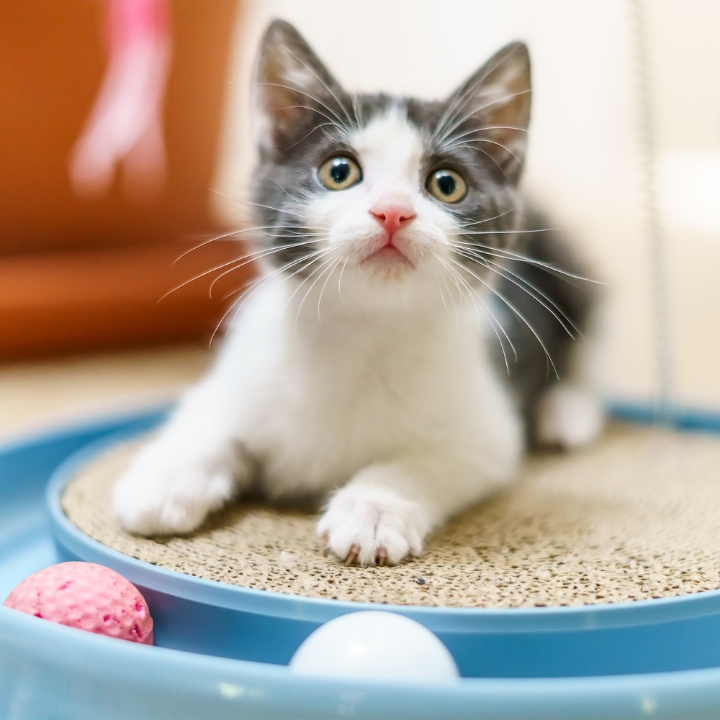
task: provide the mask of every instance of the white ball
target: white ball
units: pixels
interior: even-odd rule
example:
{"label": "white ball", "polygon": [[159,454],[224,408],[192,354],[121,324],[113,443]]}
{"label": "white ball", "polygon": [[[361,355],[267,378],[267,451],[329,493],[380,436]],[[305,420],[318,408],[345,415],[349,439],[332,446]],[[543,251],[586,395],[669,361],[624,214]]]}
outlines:
{"label": "white ball", "polygon": [[327,622],[312,633],[299,647],[290,662],[290,669],[298,674],[361,678],[404,679],[419,681],[437,681],[458,678],[459,674],[455,661],[446,647],[433,633],[417,622],[399,614],[377,611],[364,611],[344,615]]}

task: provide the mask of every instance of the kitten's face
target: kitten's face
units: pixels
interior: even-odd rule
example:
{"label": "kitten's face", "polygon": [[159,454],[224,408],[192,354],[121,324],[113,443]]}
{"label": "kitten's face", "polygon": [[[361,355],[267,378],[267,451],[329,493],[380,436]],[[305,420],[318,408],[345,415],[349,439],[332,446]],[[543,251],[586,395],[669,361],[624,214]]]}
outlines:
{"label": "kitten's face", "polygon": [[336,82],[295,30],[289,24],[276,20],[266,33],[259,61],[258,97],[261,121],[260,156],[255,195],[258,219],[270,246],[268,257],[278,269],[305,282],[306,287],[334,285],[352,303],[443,301],[447,294],[463,293],[463,284],[478,287],[489,280],[488,262],[497,262],[497,252],[511,243],[517,220],[515,188],[524,154],[530,102],[529,60],[525,46],[516,43],[501,50],[446,101],[431,103],[383,96],[348,96]]}

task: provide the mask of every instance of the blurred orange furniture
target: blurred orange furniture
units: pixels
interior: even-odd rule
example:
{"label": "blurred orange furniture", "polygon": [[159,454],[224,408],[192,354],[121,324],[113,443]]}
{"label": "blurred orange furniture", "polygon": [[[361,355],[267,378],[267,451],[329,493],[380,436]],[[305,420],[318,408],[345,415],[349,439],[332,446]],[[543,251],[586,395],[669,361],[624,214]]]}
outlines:
{"label": "blurred orange furniture", "polygon": [[[171,3],[173,56],[164,113],[168,160],[168,183],[162,196],[141,206],[125,196],[118,182],[109,195],[89,202],[73,195],[68,177],[68,160],[103,78],[105,60],[100,36],[102,4],[83,0],[34,0],[30,2],[0,0],[0,301],[0,360],[154,343],[208,339],[223,313],[223,300],[208,298],[209,277],[190,283],[158,303],[163,294],[191,277],[242,254],[233,242],[213,242],[172,263],[202,238],[223,231],[210,219],[209,205],[235,20],[239,8],[237,0],[176,0]],[[240,287],[251,275],[247,266],[226,280],[224,290]]]}

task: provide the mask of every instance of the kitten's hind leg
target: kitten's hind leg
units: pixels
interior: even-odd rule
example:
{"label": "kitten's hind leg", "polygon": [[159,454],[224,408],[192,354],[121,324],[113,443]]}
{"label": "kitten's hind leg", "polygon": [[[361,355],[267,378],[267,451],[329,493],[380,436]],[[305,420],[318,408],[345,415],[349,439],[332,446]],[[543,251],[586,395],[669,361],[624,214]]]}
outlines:
{"label": "kitten's hind leg", "polygon": [[604,422],[602,405],[597,392],[569,383],[560,383],[543,395],[537,406],[536,441],[539,446],[569,449],[587,444],[596,438],[601,431]]}
{"label": "kitten's hind leg", "polygon": [[604,425],[604,411],[601,396],[602,333],[600,319],[600,309],[595,307],[585,330],[585,337],[575,340],[569,350],[570,354],[566,378],[555,384],[540,396],[535,409],[535,442],[542,447],[569,449],[586,445],[599,435]]}
{"label": "kitten's hind leg", "polygon": [[[509,298],[526,320],[527,324],[506,309],[506,328],[517,352],[517,362],[510,364],[508,371],[525,420],[529,445],[562,448],[576,447],[589,442],[601,432],[603,424],[601,393],[602,356],[605,334],[602,289],[592,278],[593,274],[560,235],[553,231],[519,235],[516,260],[509,264],[499,285],[502,295]],[[528,228],[548,227],[542,217],[530,210],[526,218]]]}

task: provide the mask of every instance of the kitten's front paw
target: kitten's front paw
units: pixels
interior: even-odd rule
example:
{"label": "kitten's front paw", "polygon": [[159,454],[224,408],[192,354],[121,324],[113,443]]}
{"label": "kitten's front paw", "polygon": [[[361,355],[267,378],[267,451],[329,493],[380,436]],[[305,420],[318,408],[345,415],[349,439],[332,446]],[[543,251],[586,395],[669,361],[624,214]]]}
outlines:
{"label": "kitten's front paw", "polygon": [[394,492],[375,487],[361,486],[349,486],[334,494],[317,526],[317,533],[324,537],[330,550],[348,564],[373,565],[397,564],[409,555],[419,555],[422,549],[422,541],[429,528],[427,513],[419,503],[405,500]]}
{"label": "kitten's front paw", "polygon": [[113,490],[113,509],[123,527],[130,532],[141,535],[183,534],[196,529],[210,512],[218,509],[236,493],[239,484],[238,469],[233,463],[209,462],[197,462],[179,463],[176,458],[169,459],[150,454],[145,457],[140,456],[117,482]]}

